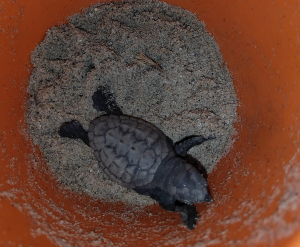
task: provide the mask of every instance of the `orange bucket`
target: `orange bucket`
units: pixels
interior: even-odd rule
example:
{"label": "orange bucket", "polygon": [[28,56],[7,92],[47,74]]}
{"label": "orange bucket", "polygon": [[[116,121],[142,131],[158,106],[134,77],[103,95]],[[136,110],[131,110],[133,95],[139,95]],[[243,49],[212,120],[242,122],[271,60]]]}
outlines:
{"label": "orange bucket", "polygon": [[172,213],[163,210],[157,205],[148,206],[137,211],[134,207],[118,203],[105,203],[83,194],[78,194],[61,188],[49,171],[37,147],[34,147],[25,132],[26,127],[25,118],[27,95],[26,88],[31,69],[30,60],[30,53],[43,38],[47,29],[66,21],[68,16],[98,1],[88,0],[54,0],[48,1],[30,0],[8,1],[0,3],[0,158],[0,246],[203,246],[300,246],[300,100],[300,40],[299,36],[300,20],[300,6],[298,0],[282,1],[254,1],[250,2],[233,0],[221,1],[167,0],[166,2],[190,10],[206,23],[208,31],[214,36],[219,45],[224,58],[232,75],[239,102],[238,112],[239,120],[235,125],[238,138],[229,153],[219,161],[218,167],[209,174],[208,182],[214,199],[213,203],[196,205],[200,216],[197,228],[192,231],[180,226],[181,220]]}

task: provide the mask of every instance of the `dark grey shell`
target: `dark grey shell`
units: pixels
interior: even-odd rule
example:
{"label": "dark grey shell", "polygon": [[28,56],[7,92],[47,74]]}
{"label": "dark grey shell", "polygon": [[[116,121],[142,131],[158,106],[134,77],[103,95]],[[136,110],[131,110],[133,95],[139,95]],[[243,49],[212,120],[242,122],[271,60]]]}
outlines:
{"label": "dark grey shell", "polygon": [[113,181],[127,188],[133,188],[143,186],[152,182],[156,171],[163,160],[169,154],[174,153],[172,145],[168,138],[156,127],[150,123],[138,118],[122,115],[118,116],[114,115],[105,115],[97,118],[91,122],[88,133],[91,148],[94,150],[94,154],[100,166],[109,177]]}

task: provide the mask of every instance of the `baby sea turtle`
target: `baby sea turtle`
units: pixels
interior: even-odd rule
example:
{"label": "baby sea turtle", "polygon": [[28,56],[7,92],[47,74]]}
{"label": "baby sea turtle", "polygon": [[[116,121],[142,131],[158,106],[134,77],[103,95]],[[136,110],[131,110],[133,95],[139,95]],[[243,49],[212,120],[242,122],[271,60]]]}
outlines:
{"label": "baby sea turtle", "polygon": [[112,94],[104,87],[100,87],[92,96],[94,108],[100,111],[105,111],[108,115],[102,115],[95,119],[90,123],[89,130],[85,131],[81,125],[76,121],[69,122],[62,125],[58,133],[61,137],[78,138],[93,149],[95,157],[99,161],[99,165],[110,179],[124,187],[132,189],[140,194],[149,196],[158,202],[160,206],[166,210],[180,213],[182,220],[189,229],[194,229],[198,215],[194,203],[207,202],[211,202],[211,197],[207,189],[207,182],[201,173],[192,165],[188,163],[185,159],[188,150],[194,146],[202,143],[207,140],[215,138],[212,136],[205,138],[202,136],[196,136],[188,137],[173,145],[172,141],[160,130],[152,124],[139,118],[123,115],[120,109],[115,102]]}

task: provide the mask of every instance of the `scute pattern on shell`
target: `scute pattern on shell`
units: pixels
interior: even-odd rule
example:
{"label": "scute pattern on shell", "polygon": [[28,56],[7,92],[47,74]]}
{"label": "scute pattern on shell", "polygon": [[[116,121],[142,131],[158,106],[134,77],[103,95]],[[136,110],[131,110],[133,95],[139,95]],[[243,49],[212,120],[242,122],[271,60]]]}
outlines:
{"label": "scute pattern on shell", "polygon": [[113,115],[104,115],[92,121],[89,128],[88,135],[91,147],[94,151],[94,155],[99,162],[100,166],[109,177],[113,181],[127,188],[133,188],[143,186],[152,182],[154,175],[162,161],[167,155],[173,152],[172,146],[165,135],[157,128],[153,125],[141,119],[136,118],[123,115],[119,116]]}

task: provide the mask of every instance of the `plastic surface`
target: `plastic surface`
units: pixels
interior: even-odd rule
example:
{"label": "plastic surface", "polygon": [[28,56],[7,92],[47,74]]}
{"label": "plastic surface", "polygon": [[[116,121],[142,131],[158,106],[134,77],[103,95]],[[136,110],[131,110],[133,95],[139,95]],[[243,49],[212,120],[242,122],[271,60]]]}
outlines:
{"label": "plastic surface", "polygon": [[197,208],[201,215],[197,228],[191,232],[181,225],[180,217],[163,210],[156,205],[147,207],[138,211],[122,204],[104,203],[59,187],[47,168],[37,147],[34,148],[25,133],[26,87],[30,71],[30,53],[43,38],[47,29],[64,21],[68,16],[98,1],[76,0],[53,0],[49,1],[33,0],[7,0],[0,4],[0,202],[0,246],[96,246],[159,246],[163,245],[170,246],[300,246],[300,154],[299,150],[300,138],[300,81],[299,38],[300,8],[299,1],[218,1],[172,0],[166,1],[190,10],[206,23],[208,29],[219,43],[221,51],[233,77],[236,90],[240,103],[238,110],[239,120],[236,124],[236,140],[230,152],[219,163],[217,168],[209,176],[209,182],[214,202],[209,204],[198,204]]}

